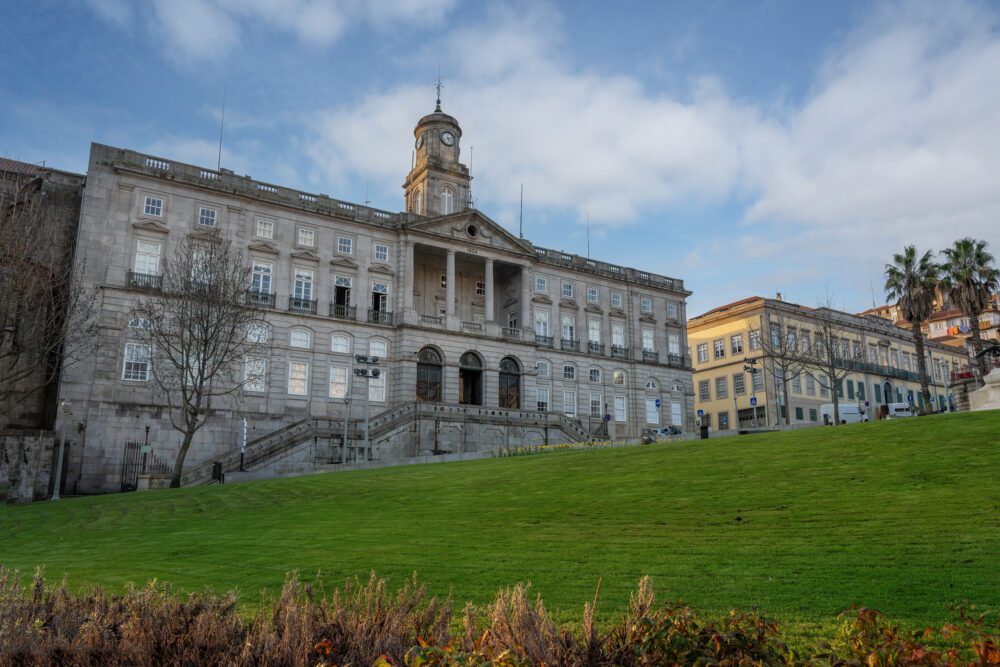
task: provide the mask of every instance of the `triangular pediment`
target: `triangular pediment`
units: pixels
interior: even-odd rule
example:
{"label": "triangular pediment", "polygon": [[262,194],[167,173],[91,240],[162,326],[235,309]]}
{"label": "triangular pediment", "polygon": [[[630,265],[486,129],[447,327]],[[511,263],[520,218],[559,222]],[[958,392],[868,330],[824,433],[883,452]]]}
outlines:
{"label": "triangular pediment", "polygon": [[377,273],[389,275],[394,275],[395,273],[393,269],[389,265],[382,263],[377,263],[369,266],[369,273]]}
{"label": "triangular pediment", "polygon": [[591,313],[603,313],[603,309],[596,305],[590,304],[585,307],[585,311]]}
{"label": "triangular pediment", "polygon": [[296,260],[305,261],[319,262],[319,256],[315,252],[308,250],[297,250],[291,253],[291,258]]}
{"label": "triangular pediment", "polygon": [[256,240],[248,243],[248,250],[275,255],[280,254],[275,245],[272,243]]}
{"label": "triangular pediment", "polygon": [[552,304],[552,300],[547,296],[543,294],[536,294],[532,299],[533,302],[545,304],[550,305]]}
{"label": "triangular pediment", "polygon": [[151,220],[141,220],[133,222],[133,228],[140,229],[147,231],[151,231],[165,234],[168,233],[168,227],[162,223]]}
{"label": "triangular pediment", "polygon": [[618,308],[612,308],[610,311],[610,316],[618,317],[622,317],[622,318],[626,317],[626,313],[622,309]]}
{"label": "triangular pediment", "polygon": [[653,315],[646,313],[648,314],[642,314],[639,319],[644,322],[651,323],[656,323],[656,319]]}
{"label": "triangular pediment", "polygon": [[221,235],[216,231],[212,230],[197,230],[189,233],[189,238],[194,240],[206,242],[221,242]]}
{"label": "triangular pediment", "polygon": [[330,260],[330,264],[336,266],[346,267],[353,268],[357,268],[358,266],[357,262],[348,257],[344,256],[335,256]]}
{"label": "triangular pediment", "polygon": [[560,299],[560,307],[562,308],[577,309],[578,311],[579,307],[575,300],[570,299]]}
{"label": "triangular pediment", "polygon": [[522,254],[534,255],[534,249],[530,242],[515,236],[487,216],[475,209],[468,209],[457,213],[425,219],[405,225],[407,229],[470,244],[480,245]]}

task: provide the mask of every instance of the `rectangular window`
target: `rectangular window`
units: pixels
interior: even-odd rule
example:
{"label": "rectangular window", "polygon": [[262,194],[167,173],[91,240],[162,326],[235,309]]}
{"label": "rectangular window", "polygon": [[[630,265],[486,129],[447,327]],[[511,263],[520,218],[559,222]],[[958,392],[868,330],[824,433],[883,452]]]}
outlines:
{"label": "rectangular window", "polygon": [[737,334],[730,337],[731,350],[731,354],[735,356],[743,353],[743,339],[742,334]]}
{"label": "rectangular window", "polygon": [[536,361],[536,371],[537,377],[542,378],[548,378],[550,375],[550,367],[548,362],[542,361]]}
{"label": "rectangular window", "polygon": [[314,247],[315,243],[315,231],[310,229],[305,229],[303,228],[298,230],[298,245],[306,247]]}
{"label": "rectangular window", "polygon": [[570,380],[575,380],[575,367],[571,365],[565,365],[563,369],[563,378]]}
{"label": "rectangular window", "polygon": [[656,403],[656,399],[647,398],[645,401],[646,424],[659,425],[660,421],[660,410]]}
{"label": "rectangular window", "polygon": [[547,412],[549,408],[549,402],[550,390],[546,387],[536,387],[536,410],[543,412]]}
{"label": "rectangular window", "polygon": [[668,354],[673,355],[680,356],[680,339],[679,334],[673,333],[668,333]]}
{"label": "rectangular window", "polygon": [[350,339],[348,336],[340,334],[335,334],[331,336],[331,352],[345,354],[350,353]]}
{"label": "rectangular window", "polygon": [[574,294],[574,288],[572,282],[563,281],[561,285],[561,294],[562,298],[572,299]]}
{"label": "rectangular window", "polygon": [[853,400],[855,397],[855,393],[854,382],[851,380],[847,380],[847,390],[848,398]]}
{"label": "rectangular window", "polygon": [[677,303],[673,302],[667,302],[667,317],[670,319],[678,319],[678,307]]}
{"label": "rectangular window", "polygon": [[746,394],[745,377],[743,373],[737,373],[733,375],[733,387],[734,395],[738,396]]}
{"label": "rectangular window", "polygon": [[612,337],[612,345],[616,347],[624,347],[625,342],[624,331],[624,325],[621,323],[612,323],[611,327]]}
{"label": "rectangular window", "polygon": [[[385,282],[373,281],[371,284],[371,307],[373,311],[381,313],[388,312],[389,308],[389,284]],[[383,321],[381,320],[385,324],[388,320]]]}
{"label": "rectangular window", "polygon": [[257,219],[256,224],[256,237],[272,240],[274,239],[274,222],[269,220],[261,219]]}
{"label": "rectangular window", "polygon": [[817,410],[814,408],[810,408],[809,413],[810,421],[813,422],[817,422],[818,420]]}
{"label": "rectangular window", "polygon": [[828,376],[823,375],[818,379],[820,386],[820,397],[828,397],[830,388],[830,381]]}
{"label": "rectangular window", "polygon": [[126,343],[124,351],[124,362],[122,379],[132,381],[147,381],[149,378],[150,364],[150,346],[147,344],[135,343]]}
{"label": "rectangular window", "polygon": [[212,227],[217,227],[217,211],[214,209],[204,207],[200,207],[199,212],[198,224],[203,226]]}
{"label": "rectangular window", "polygon": [[575,341],[575,319],[573,316],[563,315],[561,321],[561,331],[562,339],[568,341]]}
{"label": "rectangular window", "polygon": [[727,410],[726,412],[720,412],[718,415],[719,430],[727,430],[729,427],[729,418]]}
{"label": "rectangular window", "polygon": [[513,329],[518,328],[519,317],[517,311],[510,311],[508,314],[508,328]]}
{"label": "rectangular window", "polygon": [[761,347],[761,342],[760,331],[750,331],[749,336],[749,345],[751,350],[759,350]]}
{"label": "rectangular window", "polygon": [[293,362],[289,362],[288,381],[288,394],[292,395],[301,396],[307,396],[309,368],[309,364],[304,362]]}
{"label": "rectangular window", "polygon": [[865,384],[859,381],[857,384],[857,394],[859,400],[864,401],[866,396]]}
{"label": "rectangular window", "polygon": [[796,407],[795,410],[795,419],[799,421],[805,420],[804,419],[804,411],[802,407]]}
{"label": "rectangular window", "polygon": [[699,363],[703,363],[708,361],[708,352],[707,343],[702,343],[697,345],[697,359]]}
{"label": "rectangular window", "polygon": [[791,388],[792,392],[796,394],[802,394],[802,385],[801,374],[797,373],[792,377]]}
{"label": "rectangular window", "polygon": [[374,246],[374,260],[382,262],[387,262],[389,259],[389,245],[376,243]]}
{"label": "rectangular window", "polygon": [[372,402],[386,402],[386,373],[383,368],[378,378],[372,377],[368,378],[369,400]]}
{"label": "rectangular window", "polygon": [[803,330],[801,333],[801,351],[806,354],[810,353],[811,343],[811,332]]}
{"label": "rectangular window", "polygon": [[479,296],[485,295],[486,291],[486,287],[485,282],[477,281],[476,283],[476,287],[475,291],[476,295],[481,295]]}
{"label": "rectangular window", "polygon": [[544,311],[535,311],[535,328],[537,336],[549,337],[549,313]]}
{"label": "rectangular window", "polygon": [[671,424],[675,426],[682,426],[682,420],[683,422],[681,403],[677,401],[671,401]]}
{"label": "rectangular window", "polygon": [[653,308],[652,303],[652,297],[640,297],[640,309],[642,313],[652,313]]}
{"label": "rectangular window", "polygon": [[348,368],[343,366],[331,366],[330,371],[330,379],[329,394],[330,398],[338,399],[342,399],[347,396],[348,380]]}
{"label": "rectangular window", "polygon": [[655,352],[654,329],[644,327],[641,332],[643,350],[647,352]]}
{"label": "rectangular window", "polygon": [[590,303],[597,303],[599,299],[599,293],[597,288],[592,287],[588,287],[587,292],[587,301]]}
{"label": "rectangular window", "polygon": [[338,236],[337,241],[337,249],[338,253],[344,254],[348,254],[348,255],[353,253],[353,239],[349,237]]}
{"label": "rectangular window", "polygon": [[601,320],[591,319],[588,322],[588,341],[599,345],[601,341]]}
{"label": "rectangular window", "polygon": [[611,292],[611,308],[622,308],[623,298],[622,294],[618,292]]}
{"label": "rectangular window", "polygon": [[713,342],[714,354],[714,359],[720,359],[726,357],[725,345],[725,341],[722,339],[718,339]]}
{"label": "rectangular window", "polygon": [[440,289],[446,289],[447,287],[447,275],[445,274],[441,274],[440,281]]}
{"label": "rectangular window", "polygon": [[576,392],[572,391],[563,391],[563,413],[568,416],[576,416]]}
{"label": "rectangular window", "polygon": [[139,240],[137,243],[137,247],[134,268],[135,273],[149,275],[159,275],[159,263],[161,248],[161,243]]}
{"label": "rectangular window", "polygon": [[252,272],[251,291],[260,294],[270,294],[272,281],[273,265],[269,263],[259,262],[254,261],[252,265]]}
{"label": "rectangular window", "polygon": [[806,374],[806,394],[809,396],[816,396],[816,390],[814,377],[810,374]]}
{"label": "rectangular window", "polygon": [[699,401],[705,402],[710,400],[710,382],[707,380],[699,380]]}
{"label": "rectangular window", "polygon": [[162,216],[163,201],[162,199],[149,196],[146,196],[144,202],[144,214],[158,217]]}
{"label": "rectangular window", "polygon": [[712,422],[710,413],[705,413],[701,418],[701,425],[711,428],[711,422]]}
{"label": "rectangular window", "polygon": [[535,276],[535,291],[538,293],[547,293],[547,278],[543,276]]}
{"label": "rectangular window", "polygon": [[837,393],[839,398],[844,398],[844,389],[843,382],[841,382],[841,383],[837,385]]}
{"label": "rectangular window", "polygon": [[603,408],[602,395],[599,393],[592,393],[590,395],[590,417],[593,419],[599,419],[603,418]]}
{"label": "rectangular window", "polygon": [[764,388],[764,374],[761,370],[757,370],[751,373],[752,383],[752,388],[754,392],[758,391],[762,391]]}
{"label": "rectangular window", "polygon": [[313,281],[314,275],[312,270],[300,269],[295,269],[294,274],[294,298],[302,300],[312,300],[313,288]]}
{"label": "rectangular window", "polygon": [[722,399],[728,397],[728,389],[727,380],[724,376],[722,377],[717,377],[715,380],[715,390],[717,399]]}
{"label": "rectangular window", "polygon": [[627,399],[623,396],[614,396],[614,402],[615,422],[627,422]]}
{"label": "rectangular window", "polygon": [[253,357],[247,357],[245,363],[244,383],[243,387],[245,391],[254,392],[264,392],[267,390],[266,383],[266,359]]}

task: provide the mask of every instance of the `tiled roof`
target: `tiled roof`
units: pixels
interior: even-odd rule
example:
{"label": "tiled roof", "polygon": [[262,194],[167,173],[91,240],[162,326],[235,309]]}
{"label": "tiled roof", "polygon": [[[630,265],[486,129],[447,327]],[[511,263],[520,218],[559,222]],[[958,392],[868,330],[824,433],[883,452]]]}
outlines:
{"label": "tiled roof", "polygon": [[4,172],[21,174],[34,176],[39,174],[41,171],[37,165],[4,158],[0,158],[0,172]]}
{"label": "tiled roof", "polygon": [[741,305],[748,304],[757,301],[763,301],[762,297],[756,296],[745,298],[713,309],[695,317],[691,318],[691,320],[695,320],[701,318],[717,313],[726,311]]}

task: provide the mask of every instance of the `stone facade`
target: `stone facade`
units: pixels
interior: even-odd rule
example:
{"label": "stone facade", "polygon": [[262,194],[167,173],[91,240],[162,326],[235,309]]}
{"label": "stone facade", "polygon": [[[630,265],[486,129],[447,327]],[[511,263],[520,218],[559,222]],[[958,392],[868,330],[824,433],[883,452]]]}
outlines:
{"label": "stone facade", "polygon": [[[242,248],[256,269],[248,300],[266,309],[270,332],[263,384],[222,405],[196,437],[186,465],[192,468],[239,448],[245,416],[251,441],[285,426],[308,419],[361,419],[367,379],[354,377],[355,354],[379,355],[382,380],[369,394],[372,417],[417,400],[455,407],[507,408],[509,414],[479,427],[467,449],[541,443],[546,436],[530,426],[530,411],[561,411],[593,437],[637,438],[643,427],[675,423],[689,430],[693,424],[692,384],[685,329],[685,290],[682,281],[541,248],[511,234],[469,203],[469,170],[459,162],[461,131],[453,117],[437,111],[417,123],[417,160],[405,183],[406,212],[392,213],[212,170],[94,143],[84,195],[77,260],[104,295],[98,354],[64,375],[59,396],[74,403],[73,432],[82,439],[68,473],[84,493],[116,490],[125,440],[142,440],[146,426],[156,455],[171,461],[180,441],[147,382],[124,371],[132,308],[144,291],[156,288],[161,263],[179,240],[212,229]],[[412,430],[433,428],[424,423],[387,439],[380,458],[426,455],[430,435]]]}
{"label": "stone facade", "polygon": [[48,496],[55,441],[52,432],[42,431],[29,432],[5,430],[0,432],[0,502],[23,503],[44,499]]}

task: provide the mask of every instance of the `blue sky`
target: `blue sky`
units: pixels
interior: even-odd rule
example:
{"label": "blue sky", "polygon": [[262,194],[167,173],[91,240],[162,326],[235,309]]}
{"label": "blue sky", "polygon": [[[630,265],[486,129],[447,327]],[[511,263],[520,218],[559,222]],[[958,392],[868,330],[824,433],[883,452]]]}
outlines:
{"label": "blue sky", "polygon": [[784,296],[809,305],[830,294],[838,306],[859,311],[882,299],[880,277],[883,264],[906,243],[937,250],[966,235],[986,239],[1000,255],[1000,4],[969,2],[816,2],[782,1],[563,3],[438,0],[87,0],[12,0],[5,8],[6,27],[0,55],[0,155],[84,172],[91,140],[214,167],[223,88],[228,96],[222,165],[255,178],[352,201],[400,211],[415,121],[432,109],[438,66],[444,79],[443,107],[463,124],[463,157],[472,157],[476,206],[516,232],[519,185],[525,183],[525,235],[537,244],[586,254],[588,216],[592,256],[681,278],[693,292],[691,314],[753,294]]}

